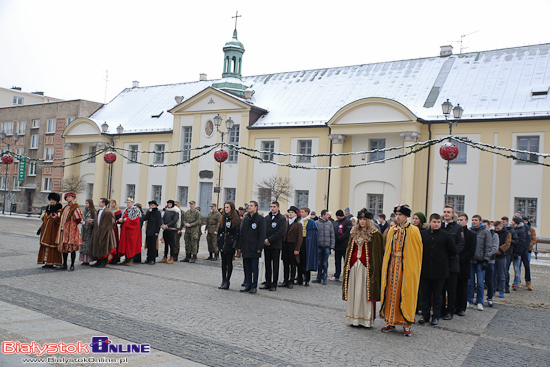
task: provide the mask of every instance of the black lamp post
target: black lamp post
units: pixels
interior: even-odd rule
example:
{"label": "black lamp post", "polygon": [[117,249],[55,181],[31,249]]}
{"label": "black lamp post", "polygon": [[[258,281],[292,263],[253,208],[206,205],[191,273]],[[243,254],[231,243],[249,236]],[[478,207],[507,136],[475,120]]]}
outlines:
{"label": "black lamp post", "polygon": [[[453,126],[457,124],[457,120],[461,119],[463,112],[463,108],[458,104],[453,107],[452,103],[447,99],[442,105],[442,111],[445,117],[446,122],[449,126],[449,136],[452,136],[452,130]],[[450,165],[450,160],[447,160],[446,175],[446,184],[445,189],[444,204],[447,204],[448,190],[449,175]],[[451,110],[453,113],[454,120],[449,120]],[[449,137],[449,142],[451,141],[451,137]]]}
{"label": "black lamp post", "polygon": [[[9,164],[5,164],[6,168],[4,188],[3,203],[2,214],[5,214],[6,198],[6,194],[8,190],[9,186],[8,179],[8,172]],[[4,143],[4,139],[6,139],[7,135],[4,131],[0,131],[0,136],[2,143]],[[13,136],[14,144],[19,140],[19,136],[16,132]],[[8,141],[7,146],[7,150],[9,153],[10,148],[10,144]]]}
{"label": "black lamp post", "polygon": [[[107,190],[107,196],[109,200],[111,199],[113,175],[113,168],[114,162],[109,165],[108,179]],[[101,126],[102,134],[109,137],[110,139],[110,144],[113,148],[115,145],[115,135],[113,134],[108,134],[109,126],[105,121]],[[120,123],[119,125],[116,129],[117,134],[120,139],[120,135],[124,132],[124,128]]]}
{"label": "black lamp post", "polygon": [[[224,137],[225,133],[229,133],[232,129],[234,126],[234,121],[233,121],[230,116],[226,121],[226,132],[221,131],[219,128],[220,127],[223,120],[223,119],[219,114],[213,118],[216,129],[221,136],[221,141],[223,145],[224,141]],[[222,162],[219,162],[219,168],[218,185],[216,189],[217,191],[217,207],[219,208],[220,201],[221,183]]]}

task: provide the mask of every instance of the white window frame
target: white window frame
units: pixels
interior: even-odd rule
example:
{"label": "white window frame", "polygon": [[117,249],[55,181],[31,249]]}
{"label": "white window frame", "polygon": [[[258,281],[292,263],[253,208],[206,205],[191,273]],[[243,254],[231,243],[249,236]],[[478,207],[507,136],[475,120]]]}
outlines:
{"label": "white window frame", "polygon": [[[313,142],[312,140],[298,140],[298,153],[301,154],[305,154],[310,155],[312,154],[312,150]],[[305,156],[298,156],[297,161],[299,163],[311,163],[312,160],[311,157]]]}
{"label": "white window frame", "polygon": [[56,132],[56,118],[49,118],[48,120],[47,118],[46,134],[52,134]]}
{"label": "white window frame", "polygon": [[39,134],[32,134],[31,137],[31,142],[29,150],[30,149],[38,149],[39,147]]}
{"label": "white window frame", "polygon": [[376,216],[383,213],[384,199],[384,195],[382,194],[368,193],[367,196],[367,200],[366,207],[369,212],[371,212]]}
{"label": "white window frame", "polygon": [[21,191],[20,184],[21,183],[18,178],[18,176],[14,176],[13,179],[14,179],[13,184],[12,192],[13,191]]}
{"label": "white window frame", "polygon": [[[298,208],[305,207],[309,207],[309,190],[296,190],[295,193],[295,204]],[[306,199],[304,203],[303,198],[304,194],[306,198]]]}
{"label": "white window frame", "polygon": [[[238,124],[234,124],[233,128],[229,131],[228,136],[228,143],[231,144],[238,146],[239,145],[240,135],[240,125]],[[228,156],[227,163],[238,163],[238,151],[235,149],[230,148],[228,152]]]}
{"label": "white window frame", "polygon": [[53,162],[54,157],[55,149],[54,147],[45,147],[44,150],[44,158],[45,162]]}
{"label": "white window frame", "polygon": [[262,141],[261,143],[262,159],[265,161],[269,161],[269,162],[273,161],[274,157],[274,154],[273,154],[275,146],[275,141],[271,140],[267,141]]}
{"label": "white window frame", "polygon": [[42,180],[42,186],[41,191],[44,192],[51,192],[52,186],[52,177],[43,177]]}
{"label": "white window frame", "polygon": [[265,188],[258,188],[258,209],[262,211],[270,210],[270,206],[272,199],[272,195],[271,197],[272,191],[268,188],[263,187]]}
{"label": "white window frame", "polygon": [[224,202],[231,202],[235,203],[236,199],[236,188],[224,188]]}
{"label": "white window frame", "polygon": [[2,122],[1,124],[0,131],[2,131],[8,136],[12,136],[13,134],[14,123],[13,121],[10,121],[6,122]]}
{"label": "white window frame", "polygon": [[[14,148],[14,153],[21,156],[24,156],[24,147],[18,147]],[[14,156],[14,161],[19,162],[19,158],[18,160],[17,156]]]}
{"label": "white window frame", "polygon": [[152,190],[151,192],[152,194],[152,200],[155,200],[160,206],[162,203],[162,185],[153,185],[151,186]]}
{"label": "white window frame", "polygon": [[[540,142],[541,140],[539,135],[523,135],[516,137],[516,148],[519,150],[525,150],[538,153],[540,150]],[[529,164],[535,162],[539,162],[539,159],[537,155],[530,155],[522,153],[518,153],[516,157],[523,159],[527,159],[533,162],[530,162],[516,160],[516,164]],[[536,151],[532,149],[531,145],[531,140],[536,138],[537,140],[536,147]],[[520,139],[527,139],[527,147],[523,147],[520,143]]]}
{"label": "white window frame", "polygon": [[92,144],[89,148],[89,155],[90,159],[86,162],[91,163],[95,163],[96,161],[96,156],[92,156],[96,153],[97,150],[97,147],[93,145]]}
{"label": "white window frame", "polygon": [[192,134],[193,136],[192,127],[190,126],[184,126],[183,128],[182,141],[182,162],[187,162],[189,161],[191,157],[192,141]]}
{"label": "white window frame", "polygon": [[[467,148],[468,148],[467,144],[451,139],[451,143],[452,141],[456,145],[459,150],[459,153],[457,157],[449,162],[451,164],[467,164]],[[466,137],[462,137],[460,138],[466,139]],[[454,211],[457,212],[458,214],[458,211]]]}
{"label": "white window frame", "polygon": [[0,191],[8,191],[9,187],[7,187],[6,183],[9,183],[9,181],[8,179],[7,181],[5,176],[0,176]]}
{"label": "white window frame", "polygon": [[[514,197],[514,212],[521,212],[522,216],[527,216],[532,226],[536,228],[537,226],[538,200],[538,198],[518,197]],[[521,201],[525,201],[526,205],[520,207],[519,205]],[[528,209],[533,209],[532,203],[534,203],[534,212]],[[529,200],[531,203],[529,206]]]}
{"label": "white window frame", "polygon": [[[379,138],[375,139],[369,139],[369,150],[381,149],[385,148],[386,143],[386,139],[384,138]],[[385,153],[384,151],[382,152],[370,153],[369,156],[369,162],[377,161],[386,159],[385,158]]]}
{"label": "white window frame", "polygon": [[22,97],[17,96],[13,96],[13,104],[16,105],[22,105],[24,100],[24,98]]}
{"label": "white window frame", "polygon": [[183,207],[187,207],[188,201],[189,187],[187,186],[178,186],[178,201],[180,202],[180,206]]}
{"label": "white window frame", "polygon": [[32,122],[31,129],[36,129],[40,127],[40,123],[41,123],[40,119],[33,119]]}
{"label": "white window frame", "polygon": [[30,161],[29,164],[29,170],[27,176],[36,176],[37,166],[37,162],[35,161]]}
{"label": "white window frame", "polygon": [[94,183],[87,183],[86,187],[87,197],[88,198],[93,198],[93,193]]}
{"label": "white window frame", "polygon": [[455,213],[460,213],[465,212],[464,207],[465,209],[465,195],[447,195],[447,196],[445,204],[448,205],[452,205]]}
{"label": "white window frame", "polygon": [[129,152],[128,156],[129,158],[127,163],[130,164],[135,164],[138,162],[139,156],[138,154],[139,146],[135,144],[131,144],[133,145],[129,145]]}
{"label": "white window frame", "polygon": [[18,135],[22,136],[26,134],[26,129],[27,121],[18,121],[17,127],[17,131]]}
{"label": "white window frame", "polygon": [[154,147],[154,151],[156,152],[154,155],[153,163],[156,164],[164,164],[165,162],[165,144],[155,144]]}
{"label": "white window frame", "polygon": [[126,198],[131,198],[135,200],[136,186],[135,184],[127,184],[126,187]]}

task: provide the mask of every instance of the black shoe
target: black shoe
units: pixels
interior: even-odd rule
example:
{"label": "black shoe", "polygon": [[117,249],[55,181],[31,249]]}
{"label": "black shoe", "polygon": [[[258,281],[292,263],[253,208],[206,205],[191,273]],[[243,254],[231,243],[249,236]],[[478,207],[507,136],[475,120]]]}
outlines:
{"label": "black shoe", "polygon": [[276,291],[277,287],[273,286],[270,288],[269,287],[269,291]]}
{"label": "black shoe", "polygon": [[450,313],[448,313],[444,315],[443,320],[451,320],[453,319],[453,315]]}
{"label": "black shoe", "polygon": [[327,280],[323,279],[322,281],[322,285],[327,285]]}
{"label": "black shoe", "polygon": [[222,287],[224,287],[226,282],[224,281],[222,281],[221,285],[217,288],[220,289],[225,289]]}
{"label": "black shoe", "polygon": [[429,322],[429,318],[422,317],[421,319],[417,322],[421,325],[426,323]]}
{"label": "black shoe", "polygon": [[319,279],[315,279],[317,280],[313,280],[312,283],[321,283],[321,280]]}
{"label": "black shoe", "polygon": [[215,255],[213,259],[212,257],[212,261],[217,261],[218,259],[218,255]]}
{"label": "black shoe", "polygon": [[245,285],[244,281],[241,285],[243,288]]}
{"label": "black shoe", "polygon": [[222,289],[227,290],[229,290],[230,284],[230,283],[231,282],[227,281]]}
{"label": "black shoe", "polygon": [[100,261],[101,260],[97,260],[94,264],[90,265],[90,267],[99,267]]}
{"label": "black shoe", "polygon": [[266,281],[265,281],[260,284],[264,285],[266,284]]}
{"label": "black shoe", "polygon": [[245,287],[245,288],[240,290],[240,292],[250,292],[252,288],[250,287]]}
{"label": "black shoe", "polygon": [[439,319],[437,318],[432,318],[431,325],[435,326],[438,325],[439,321]]}
{"label": "black shoe", "polygon": [[463,310],[461,310],[457,312],[457,315],[460,316],[465,316],[465,311]]}
{"label": "black shoe", "polygon": [[289,284],[289,282],[281,282],[283,283],[279,283],[278,286],[281,287],[287,287]]}
{"label": "black shoe", "polygon": [[190,260],[189,262],[191,263],[195,263],[196,261],[196,257],[197,256],[193,255]]}
{"label": "black shoe", "polygon": [[269,289],[272,287],[268,285],[263,285],[265,286],[260,287],[260,289]]}
{"label": "black shoe", "polygon": [[309,286],[309,282],[307,280],[304,284],[305,287],[308,287]]}
{"label": "black shoe", "polygon": [[254,294],[255,292],[256,294],[257,290],[256,288],[251,288],[249,292],[250,293]]}
{"label": "black shoe", "polygon": [[178,256],[173,256],[173,261],[176,262],[178,261]]}
{"label": "black shoe", "polygon": [[55,269],[60,270],[67,270],[67,266],[68,265],[64,264],[63,265]]}
{"label": "black shoe", "polygon": [[42,268],[54,268],[54,266],[52,265],[43,265]]}
{"label": "black shoe", "polygon": [[154,260],[152,260],[146,263],[149,265],[155,265],[156,262]]}
{"label": "black shoe", "polygon": [[190,259],[187,257],[181,260],[179,261],[182,262],[190,262]]}
{"label": "black shoe", "polygon": [[208,258],[205,259],[207,260],[212,260],[213,258],[211,253]]}
{"label": "black shoe", "polygon": [[291,283],[290,282],[287,286],[288,289],[292,289],[293,288],[293,284]]}
{"label": "black shoe", "polygon": [[70,269],[69,267],[69,271],[74,271],[75,269],[74,268],[74,264],[71,264]]}
{"label": "black shoe", "polygon": [[510,289],[511,288],[507,287],[506,286],[505,293],[509,294],[510,293]]}
{"label": "black shoe", "polygon": [[103,260],[99,260],[98,263],[99,263],[97,267],[100,268],[105,268],[107,264],[108,259],[101,259]]}
{"label": "black shoe", "polygon": [[293,283],[296,285],[303,285],[303,281],[301,280],[297,280]]}

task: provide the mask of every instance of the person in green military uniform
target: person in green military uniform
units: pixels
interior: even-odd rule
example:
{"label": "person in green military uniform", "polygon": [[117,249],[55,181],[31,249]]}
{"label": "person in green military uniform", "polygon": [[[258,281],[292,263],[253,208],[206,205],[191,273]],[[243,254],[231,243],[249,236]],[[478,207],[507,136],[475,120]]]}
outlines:
{"label": "person in green military uniform", "polygon": [[201,230],[202,221],[202,217],[199,211],[195,208],[196,202],[191,200],[189,203],[190,208],[184,215],[183,227],[185,230],[184,238],[185,242],[186,256],[181,262],[186,262],[195,263],[197,257],[198,247]]}
{"label": "person in green military uniform", "polygon": [[205,260],[210,260],[215,261],[218,259],[217,236],[217,232],[221,215],[221,214],[217,209],[217,205],[213,202],[210,207],[212,212],[208,213],[206,224],[205,234],[207,234],[207,241],[208,245],[209,257]]}

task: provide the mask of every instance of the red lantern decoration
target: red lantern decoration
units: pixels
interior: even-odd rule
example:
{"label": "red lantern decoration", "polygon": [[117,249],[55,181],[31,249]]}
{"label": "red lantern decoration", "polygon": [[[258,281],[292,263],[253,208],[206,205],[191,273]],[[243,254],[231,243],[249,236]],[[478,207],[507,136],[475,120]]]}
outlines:
{"label": "red lantern decoration", "polygon": [[226,150],[222,149],[215,150],[214,157],[217,162],[225,162],[228,158],[228,153]]}
{"label": "red lantern decoration", "polygon": [[455,160],[454,159],[458,157],[459,151],[459,150],[456,144],[452,142],[445,142],[440,148],[440,154],[441,158],[447,161]]}
{"label": "red lantern decoration", "polygon": [[116,154],[114,152],[110,151],[106,153],[105,154],[104,159],[106,163],[111,164],[115,162],[116,160]]}
{"label": "red lantern decoration", "polygon": [[13,163],[13,157],[9,154],[4,154],[1,159],[3,163],[8,165]]}

